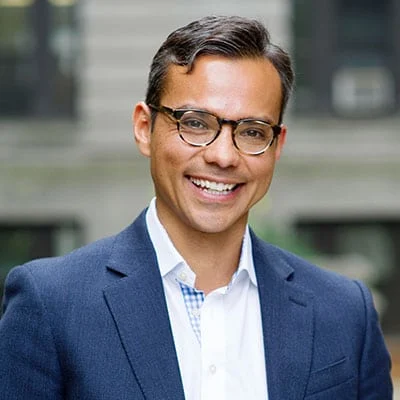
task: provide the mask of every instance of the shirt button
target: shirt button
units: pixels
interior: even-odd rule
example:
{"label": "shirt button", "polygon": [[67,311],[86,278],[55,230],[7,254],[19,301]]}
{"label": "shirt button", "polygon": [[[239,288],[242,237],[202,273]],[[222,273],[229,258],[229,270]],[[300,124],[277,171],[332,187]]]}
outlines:
{"label": "shirt button", "polygon": [[179,279],[184,282],[188,281],[187,280],[187,276],[185,272],[181,272],[179,275]]}
{"label": "shirt button", "polygon": [[214,375],[215,374],[217,369],[215,365],[213,364],[209,366],[209,370],[210,374]]}
{"label": "shirt button", "polygon": [[200,310],[198,308],[194,308],[191,312],[191,314],[195,317],[199,317],[200,315]]}

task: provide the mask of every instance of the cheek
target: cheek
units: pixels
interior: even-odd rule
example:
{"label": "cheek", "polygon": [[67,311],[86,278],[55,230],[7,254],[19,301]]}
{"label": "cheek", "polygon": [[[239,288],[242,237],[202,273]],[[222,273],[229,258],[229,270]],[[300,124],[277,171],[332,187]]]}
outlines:
{"label": "cheek", "polygon": [[270,185],[272,178],[274,170],[275,164],[273,160],[266,160],[265,162],[260,165],[259,166],[259,167],[254,169],[255,173],[255,179],[257,182],[259,191],[266,192],[268,189]]}
{"label": "cheek", "polygon": [[182,158],[179,152],[173,144],[174,143],[163,141],[159,141],[155,140],[152,144],[151,161],[151,171],[153,179],[159,184],[164,184],[171,179],[174,174],[181,168],[182,164]]}
{"label": "cheek", "polygon": [[183,143],[179,135],[174,127],[169,127],[169,129],[159,129],[153,132],[152,142],[151,140],[152,157],[165,161],[176,163],[179,159],[179,155],[183,153],[185,149],[182,145]]}

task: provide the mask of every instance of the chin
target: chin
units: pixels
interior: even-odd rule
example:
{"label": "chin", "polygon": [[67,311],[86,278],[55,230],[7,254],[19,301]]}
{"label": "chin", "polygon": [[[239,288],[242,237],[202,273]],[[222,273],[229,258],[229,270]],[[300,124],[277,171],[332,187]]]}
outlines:
{"label": "chin", "polygon": [[204,233],[211,234],[217,234],[221,233],[226,232],[232,229],[233,227],[238,225],[238,221],[222,219],[218,219],[215,215],[210,215],[212,216],[205,217],[192,222],[191,226],[193,230]]}

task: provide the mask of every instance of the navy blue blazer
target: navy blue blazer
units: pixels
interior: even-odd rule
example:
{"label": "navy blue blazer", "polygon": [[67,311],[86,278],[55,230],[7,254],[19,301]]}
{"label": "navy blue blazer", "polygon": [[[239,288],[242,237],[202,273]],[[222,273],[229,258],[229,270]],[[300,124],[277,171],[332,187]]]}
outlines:
{"label": "navy blue blazer", "polygon": [[[54,400],[63,399],[86,400],[179,400],[185,398],[161,279],[154,250],[146,229],[144,212],[134,223],[116,236],[101,240],[62,257],[37,260],[14,269],[7,278],[3,307],[4,314],[0,322],[0,397],[4,400]],[[370,293],[363,284],[315,267],[300,258],[262,241],[252,233],[253,252],[261,306],[269,400],[329,400],[363,399],[392,400],[392,386],[390,376],[390,358],[384,343]]]}

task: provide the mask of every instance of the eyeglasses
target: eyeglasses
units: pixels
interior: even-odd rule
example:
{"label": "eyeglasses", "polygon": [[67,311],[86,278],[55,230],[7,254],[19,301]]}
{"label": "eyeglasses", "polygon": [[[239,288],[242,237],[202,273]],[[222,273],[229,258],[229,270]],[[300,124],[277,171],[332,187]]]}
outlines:
{"label": "eyeglasses", "polygon": [[235,120],[224,119],[206,111],[193,109],[173,109],[162,105],[158,107],[150,104],[149,107],[153,110],[165,114],[176,122],[178,132],[182,140],[190,145],[198,147],[204,147],[209,145],[215,141],[220,134],[223,124],[228,124],[233,127],[232,138],[234,145],[240,152],[250,155],[259,155],[265,152],[272,144],[281,131],[281,126],[277,125],[272,125],[266,121],[248,118],[235,121]]}

